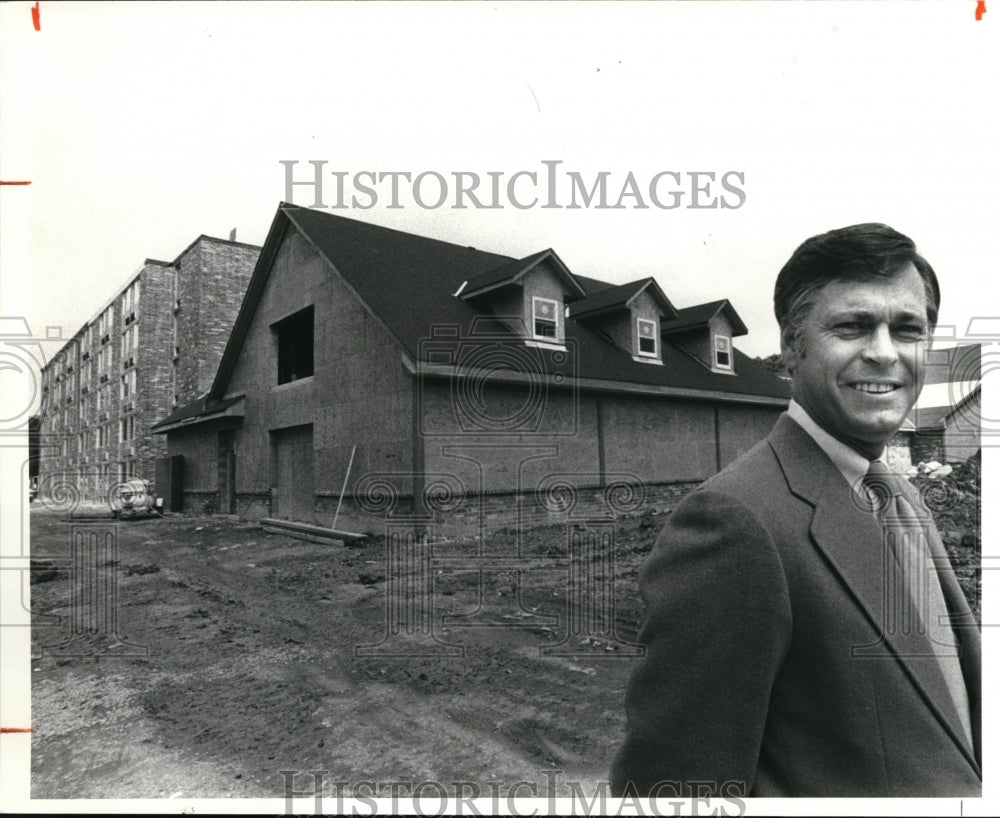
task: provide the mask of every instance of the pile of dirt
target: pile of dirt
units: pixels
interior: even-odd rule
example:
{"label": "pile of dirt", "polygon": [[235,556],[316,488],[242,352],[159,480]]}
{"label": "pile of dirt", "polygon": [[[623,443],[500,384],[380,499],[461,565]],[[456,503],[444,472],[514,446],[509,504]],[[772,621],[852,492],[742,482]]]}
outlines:
{"label": "pile of dirt", "polygon": [[911,479],[932,514],[960,584],[978,621],[981,621],[981,463],[974,457],[962,465],[955,466],[947,476],[920,475]]}

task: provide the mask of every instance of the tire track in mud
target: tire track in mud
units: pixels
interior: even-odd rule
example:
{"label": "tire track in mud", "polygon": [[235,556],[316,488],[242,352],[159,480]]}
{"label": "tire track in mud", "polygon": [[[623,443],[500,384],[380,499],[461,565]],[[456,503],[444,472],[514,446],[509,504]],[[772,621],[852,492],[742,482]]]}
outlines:
{"label": "tire track in mud", "polygon": [[[41,720],[68,702],[94,730],[85,732],[54,719],[36,738],[35,780],[38,797],[67,797],[80,792],[117,797],[284,796],[283,770],[329,770],[328,781],[530,781],[545,785],[544,771],[563,770],[563,779],[595,784],[604,777],[622,728],[621,697],[631,664],[599,655],[592,661],[539,658],[537,647],[554,638],[548,631],[526,628],[441,629],[448,641],[466,646],[464,658],[358,658],[354,646],[379,642],[385,627],[385,584],[370,581],[385,565],[380,542],[359,548],[319,545],[263,533],[258,527],[220,518],[169,517],[161,521],[120,529],[118,576],[121,626],[129,639],[150,646],[148,660],[36,659],[34,703]],[[439,613],[472,612],[481,601],[478,574],[451,576]],[[68,580],[39,585],[37,611],[65,610]],[[552,614],[562,603],[541,571],[524,587]],[[484,609],[511,590],[503,577],[483,580]],[[103,716],[96,702],[66,691],[106,689]],[[39,520],[38,538],[65,536],[56,524]],[[553,540],[553,532],[541,532],[538,547]]]}

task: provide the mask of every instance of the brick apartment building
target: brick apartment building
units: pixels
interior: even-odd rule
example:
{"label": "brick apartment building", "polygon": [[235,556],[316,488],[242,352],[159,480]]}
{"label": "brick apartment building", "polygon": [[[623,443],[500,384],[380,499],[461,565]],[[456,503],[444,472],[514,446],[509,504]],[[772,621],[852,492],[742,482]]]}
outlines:
{"label": "brick apartment building", "polygon": [[260,251],[258,246],[201,235],[171,262],[147,259],[132,279],[107,302],[94,318],[78,329],[42,370],[42,401],[38,419],[40,440],[39,485],[41,496],[79,496],[82,500],[102,502],[113,485],[134,476],[154,481],[157,460],[167,454],[163,438],[149,434],[151,426],[174,408],[209,390]]}

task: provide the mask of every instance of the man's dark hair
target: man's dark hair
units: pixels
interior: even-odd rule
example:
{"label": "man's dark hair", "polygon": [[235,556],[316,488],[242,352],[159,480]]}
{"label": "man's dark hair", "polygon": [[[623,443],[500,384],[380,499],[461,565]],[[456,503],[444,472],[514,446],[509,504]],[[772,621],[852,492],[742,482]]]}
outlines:
{"label": "man's dark hair", "polygon": [[809,238],[796,249],[777,277],[774,293],[774,310],[784,340],[795,344],[801,323],[812,305],[812,297],[826,284],[836,281],[863,281],[878,276],[892,277],[912,263],[924,282],[927,304],[927,319],[932,329],[936,324],[940,299],[939,286],[933,268],[917,253],[914,241],[884,224],[866,223],[841,228]]}

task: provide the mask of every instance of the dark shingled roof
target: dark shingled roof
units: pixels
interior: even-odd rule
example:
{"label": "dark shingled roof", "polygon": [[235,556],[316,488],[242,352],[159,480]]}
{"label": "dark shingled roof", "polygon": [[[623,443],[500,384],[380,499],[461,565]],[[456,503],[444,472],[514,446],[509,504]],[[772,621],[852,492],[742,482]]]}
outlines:
{"label": "dark shingled roof", "polygon": [[152,426],[152,430],[194,418],[215,414],[223,411],[243,398],[240,396],[226,398],[220,401],[208,401],[209,394],[205,394],[194,400],[177,408],[169,415]]}
{"label": "dark shingled roof", "polygon": [[663,311],[665,319],[671,319],[678,313],[653,278],[646,278],[620,285],[606,287],[568,305],[570,318],[580,318],[625,308],[629,302],[643,291],[648,289]]}
{"label": "dark shingled roof", "polygon": [[509,283],[515,283],[526,273],[547,257],[553,259],[556,269],[574,297],[580,297],[586,293],[584,289],[554,251],[549,248],[469,279],[463,288],[461,294],[464,299]]}
{"label": "dark shingled roof", "polygon": [[[428,360],[428,343],[435,328],[444,325],[458,326],[463,350],[473,349],[486,312],[454,294],[463,283],[507,268],[505,275],[536,256],[520,260],[306,208],[283,204],[278,210],[225,351],[210,395],[223,396],[285,230],[298,229],[357,294],[413,361]],[[734,349],[736,375],[715,373],[683,351],[668,344],[661,344],[663,366],[640,363],[583,323],[569,320],[564,324],[572,374],[580,378],[630,385],[635,384],[784,399],[789,395],[788,385],[754,360]],[[545,371],[566,373],[565,354],[534,349]],[[571,275],[585,293],[599,292],[613,286],[595,279]],[[492,327],[488,343],[503,340],[507,332],[512,343],[516,341],[512,333]]]}
{"label": "dark shingled roof", "polygon": [[678,317],[674,320],[661,322],[661,333],[665,334],[686,331],[690,329],[706,325],[714,316],[723,310],[732,327],[734,336],[747,335],[749,331],[727,298],[717,301],[709,302],[678,310]]}

